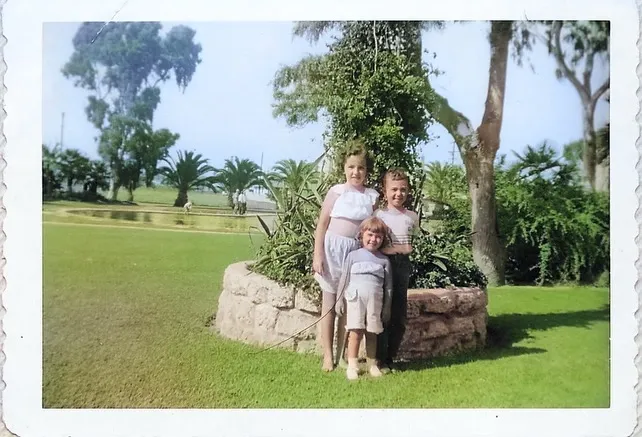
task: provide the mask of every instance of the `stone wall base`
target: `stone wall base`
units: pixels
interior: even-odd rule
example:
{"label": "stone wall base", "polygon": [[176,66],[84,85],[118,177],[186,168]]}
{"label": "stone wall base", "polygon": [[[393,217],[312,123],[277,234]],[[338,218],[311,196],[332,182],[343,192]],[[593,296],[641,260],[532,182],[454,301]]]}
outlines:
{"label": "stone wall base", "polygon": [[[225,271],[215,324],[216,330],[225,337],[264,347],[271,346],[293,336],[278,347],[304,353],[321,353],[320,336],[320,324],[315,324],[321,316],[319,307],[301,292],[281,285],[263,276],[247,270],[248,261],[229,265]],[[399,353],[399,359],[421,359],[468,351],[485,346],[486,339],[487,308],[487,297],[483,290],[475,288],[456,288],[452,289],[431,289],[409,290],[408,299],[408,319],[406,332]]]}

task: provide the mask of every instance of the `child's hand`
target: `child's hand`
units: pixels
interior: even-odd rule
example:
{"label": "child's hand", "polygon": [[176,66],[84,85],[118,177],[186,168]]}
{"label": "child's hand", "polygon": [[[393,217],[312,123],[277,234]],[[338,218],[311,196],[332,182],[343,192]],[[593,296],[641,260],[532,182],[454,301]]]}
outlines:
{"label": "child's hand", "polygon": [[321,275],[323,275],[323,257],[315,253],[313,257],[313,271]]}
{"label": "child's hand", "polygon": [[384,305],[381,316],[383,324],[387,324],[390,320],[391,316],[391,307],[388,305]]}
{"label": "child's hand", "polygon": [[345,311],[345,299],[342,297],[336,301],[335,310],[336,314],[338,317],[342,317]]}

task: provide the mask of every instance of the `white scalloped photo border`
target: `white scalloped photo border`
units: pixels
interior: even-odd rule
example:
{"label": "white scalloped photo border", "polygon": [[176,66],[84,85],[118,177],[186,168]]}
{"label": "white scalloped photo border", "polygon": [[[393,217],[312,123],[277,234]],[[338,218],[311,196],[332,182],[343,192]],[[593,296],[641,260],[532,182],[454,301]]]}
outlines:
{"label": "white scalloped photo border", "polygon": [[[0,136],[1,206],[7,209],[0,232],[6,264],[1,265],[5,286],[1,297],[5,312],[2,320],[5,386],[2,394],[3,419],[9,431],[19,436],[166,436],[225,435],[225,436],[401,435],[461,436],[630,436],[638,419],[636,386],[638,379],[635,338],[639,326],[635,315],[640,303],[636,291],[640,212],[636,221],[639,179],[635,164],[640,160],[635,146],[640,134],[638,116],[639,12],[632,0],[450,0],[446,2],[398,0],[255,1],[215,2],[211,0],[182,0],[178,2],[131,0],[8,0],[2,11],[3,32],[6,38],[3,136]],[[498,20],[499,19],[611,19],[611,400],[609,409],[362,409],[362,410],[42,409],[42,202],[41,202],[42,28],[45,22],[118,21],[225,21],[324,20],[326,19]],[[0,77],[5,70],[4,63],[0,67]]]}

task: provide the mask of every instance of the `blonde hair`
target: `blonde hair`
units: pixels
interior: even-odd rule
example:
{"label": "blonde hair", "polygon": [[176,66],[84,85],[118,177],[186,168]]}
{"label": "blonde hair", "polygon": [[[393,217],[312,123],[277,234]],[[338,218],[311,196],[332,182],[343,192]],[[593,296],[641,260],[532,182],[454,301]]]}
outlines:
{"label": "blonde hair", "polygon": [[371,216],[364,220],[359,227],[358,240],[362,243],[363,235],[366,231],[369,231],[381,235],[383,238],[382,246],[384,245],[386,240],[388,236],[388,227],[381,219],[377,217]]}

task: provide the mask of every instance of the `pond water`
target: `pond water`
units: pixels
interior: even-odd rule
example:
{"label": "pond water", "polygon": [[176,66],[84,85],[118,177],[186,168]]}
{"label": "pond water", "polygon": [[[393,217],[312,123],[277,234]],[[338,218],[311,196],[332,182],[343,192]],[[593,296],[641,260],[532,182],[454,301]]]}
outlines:
{"label": "pond water", "polygon": [[[77,209],[66,211],[79,217],[85,217],[90,220],[94,219],[118,221],[122,223],[132,222],[167,227],[174,227],[182,229],[237,232],[257,231],[262,233],[262,229],[256,215],[237,216],[228,214],[186,214],[182,212],[166,212],[95,209]],[[262,219],[272,228],[276,216],[274,214],[260,214]]]}

